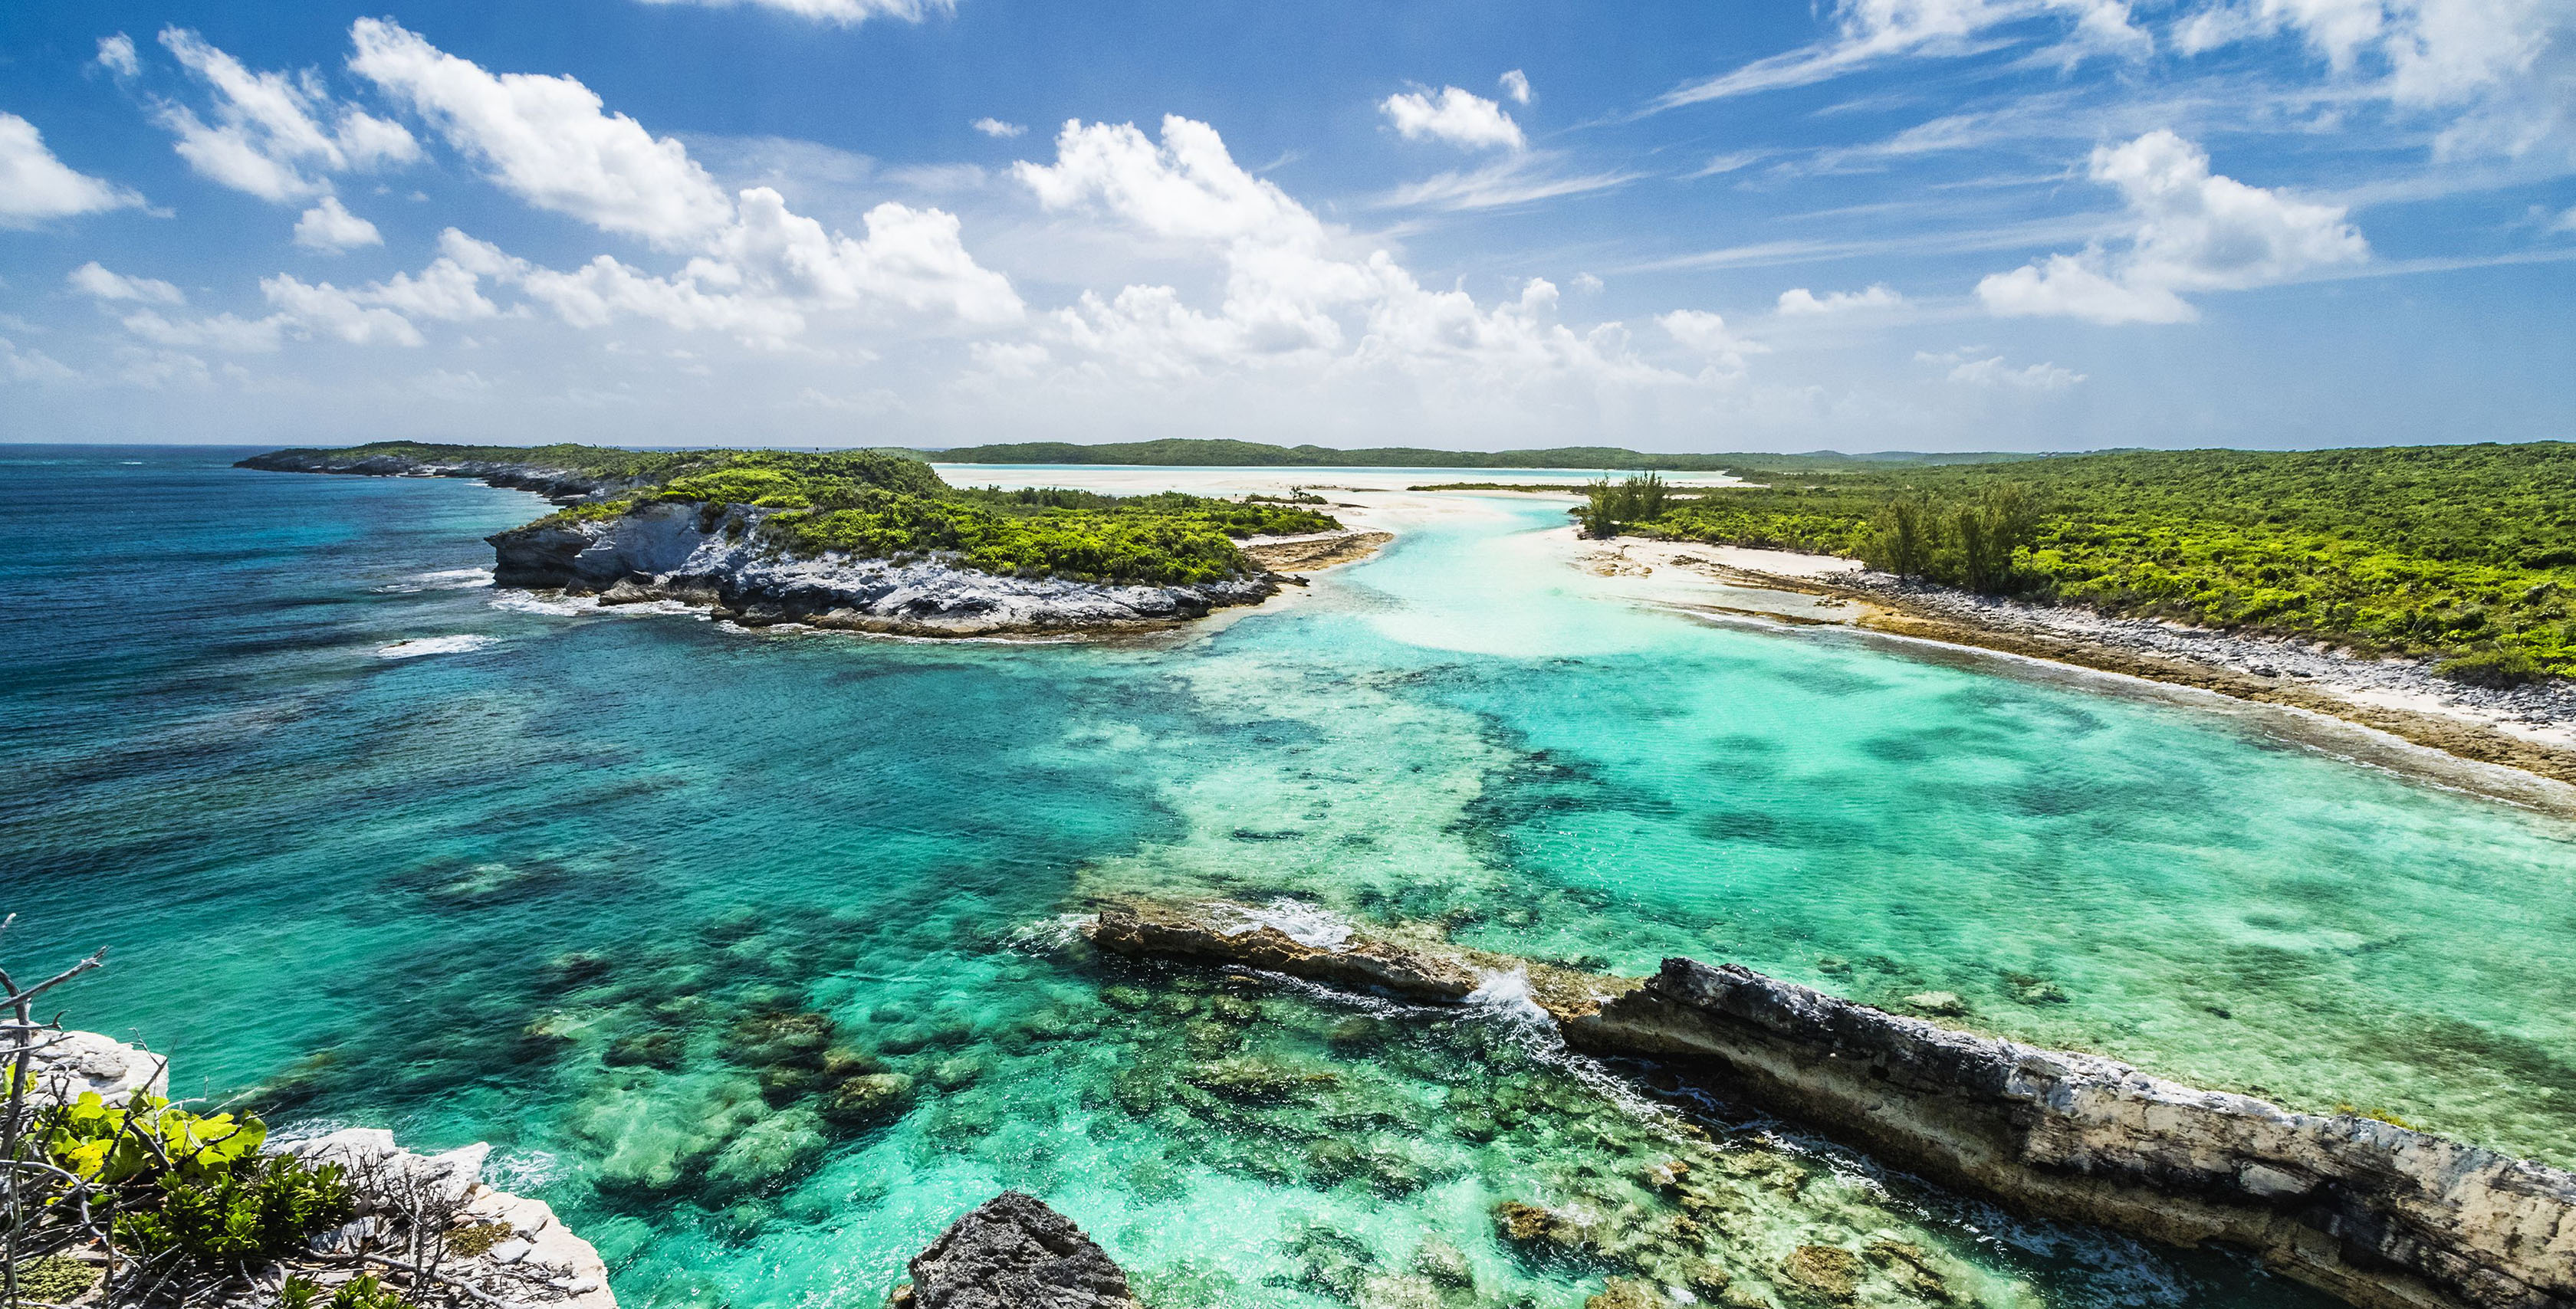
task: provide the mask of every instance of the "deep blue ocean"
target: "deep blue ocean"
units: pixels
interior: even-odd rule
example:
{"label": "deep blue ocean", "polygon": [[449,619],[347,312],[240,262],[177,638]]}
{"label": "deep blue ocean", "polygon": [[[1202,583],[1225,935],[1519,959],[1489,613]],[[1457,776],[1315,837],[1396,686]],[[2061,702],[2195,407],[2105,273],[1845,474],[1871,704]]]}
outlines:
{"label": "deep blue ocean", "polygon": [[[1476,1280],[1449,1303],[1577,1305],[1604,1269],[1522,1263],[1494,1237],[1489,1210],[1514,1198],[1654,1221],[1644,1165],[1700,1150],[1745,1179],[1720,1262],[1757,1289],[1795,1245],[1900,1240],[1933,1252],[1962,1301],[1990,1305],[2306,1305],[2317,1301],[2229,1256],[2169,1252],[1963,1204],[1777,1125],[1740,1121],[1567,1056],[1500,1008],[1461,1016],[1117,970],[1069,943],[1062,919],[1109,895],[1218,893],[1372,920],[1435,920],[1474,945],[1633,972],[1672,952],[1735,961],[1872,1002],[1937,988],[1966,998],[1972,1025],[2322,1110],[2352,1105],[2567,1165],[2576,1144],[2576,826],[2359,758],[2292,720],[1824,631],[1720,625],[1636,606],[1553,573],[1496,565],[1561,515],[1525,501],[1426,526],[1289,602],[1180,636],[1110,643],[941,643],[732,628],[684,614],[605,611],[491,588],[484,535],[543,513],[535,497],[459,481],[278,475],[230,469],[238,449],[0,447],[18,540],[0,560],[0,908],[20,916],[0,950],[22,976],[108,945],[112,965],[63,994],[65,1020],[170,1052],[182,1093],[250,1097],[282,1128],[383,1124],[424,1150],[490,1140],[504,1182],[552,1201],[603,1250],[627,1305],[872,1305],[930,1234],[1005,1184],[1035,1190],[1130,1265],[1153,1306],[1420,1304],[1419,1249],[1435,1235],[1465,1253]],[[887,1071],[908,1091],[890,1111],[855,1122],[814,1081],[823,1063]],[[1284,1104],[1207,1094],[1208,1066],[1289,1069],[1319,1091]]]}

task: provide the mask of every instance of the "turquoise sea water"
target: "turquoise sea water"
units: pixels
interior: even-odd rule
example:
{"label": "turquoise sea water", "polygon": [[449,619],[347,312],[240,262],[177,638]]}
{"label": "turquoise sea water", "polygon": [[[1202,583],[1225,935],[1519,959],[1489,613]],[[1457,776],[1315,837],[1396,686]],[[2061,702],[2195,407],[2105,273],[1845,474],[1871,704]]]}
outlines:
{"label": "turquoise sea water", "polygon": [[[627,1304],[867,1305],[950,1217],[1005,1184],[1036,1191],[1087,1225],[1163,1305],[1576,1304],[1607,1265],[1525,1259],[1495,1239],[1488,1211],[1505,1198],[1588,1212],[1619,1231],[1668,1231],[1679,1210],[1640,1178],[1668,1156],[1722,1181],[1703,1254],[1757,1289],[1798,1243],[1918,1245],[1960,1294],[1987,1305],[2289,1305],[2310,1300],[2239,1262],[2003,1218],[1811,1141],[1565,1058],[1499,1006],[1462,1017],[1118,970],[1066,944],[1057,919],[1098,895],[1152,891],[1294,898],[1360,919],[1438,919],[1473,944],[1636,972],[1668,952],[1737,961],[1870,1001],[1954,990],[1989,1031],[2119,1054],[2158,1072],[2328,1110],[2344,1102],[2565,1164],[2576,1145],[2576,826],[2335,757],[2257,717],[2178,707],[1826,632],[1721,627],[1607,600],[1570,575],[1494,566],[1559,512],[1526,502],[1419,531],[1288,605],[1181,639],[1119,645],[957,645],[729,630],[689,617],[577,611],[490,589],[481,535],[534,516],[533,498],[461,482],[304,477],[229,470],[237,451],[0,449],[20,536],[3,558],[0,861],[10,967],[40,968],[105,943],[115,963],[68,996],[68,1019],[171,1050],[182,1090],[256,1091],[278,1122],[386,1124],[423,1149],[488,1139],[512,1182],[557,1204],[608,1256]],[[1472,1291],[1413,1271],[1434,1233],[1464,1253]]]}

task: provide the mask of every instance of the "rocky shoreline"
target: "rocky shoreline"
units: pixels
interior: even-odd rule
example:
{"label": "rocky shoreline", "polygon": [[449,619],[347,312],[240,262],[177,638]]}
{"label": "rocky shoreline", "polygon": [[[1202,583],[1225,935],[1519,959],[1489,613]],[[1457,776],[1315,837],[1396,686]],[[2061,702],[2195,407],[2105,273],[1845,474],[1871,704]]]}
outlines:
{"label": "rocky shoreline", "polygon": [[[328,1291],[370,1273],[409,1276],[425,1262],[439,1293],[462,1290],[479,1303],[513,1309],[617,1309],[605,1265],[594,1246],[570,1231],[545,1202],[497,1190],[482,1178],[489,1147],[481,1142],[431,1157],[403,1150],[388,1130],[351,1128],[311,1137],[268,1140],[262,1151],[341,1167],[358,1212],[350,1222],[312,1238],[305,1251],[260,1272],[266,1283],[246,1285],[222,1304],[243,1309],[274,1309],[276,1285],[290,1275],[308,1279]],[[167,1097],[168,1060],[101,1034],[73,1031],[29,1054],[30,1099],[71,1103],[90,1093],[112,1106],[124,1106],[135,1092]],[[96,1286],[70,1301],[70,1309],[106,1303]],[[102,1250],[77,1257],[79,1262],[105,1261]],[[436,1298],[428,1288],[415,1288],[420,1303]]]}
{"label": "rocky shoreline", "polygon": [[1180,963],[1242,967],[1432,1004],[1455,1004],[1513,970],[1570,1047],[1596,1054],[1653,1059],[1693,1073],[1720,1095],[1813,1127],[1940,1182],[2042,1217],[2074,1219],[2184,1246],[2215,1242],[2249,1250],[2277,1271],[2368,1309],[2567,1309],[2576,1303],[2576,1175],[2364,1116],[2299,1114],[2250,1097],[2179,1086],[2102,1057],[2030,1047],[1877,1010],[1736,967],[1673,958],[1647,980],[1590,976],[1447,946],[1434,937],[1353,933],[1332,941],[1299,941],[1237,905],[1106,907],[1087,928],[1091,943],[1110,954]]}
{"label": "rocky shoreline", "polygon": [[[1364,557],[1390,538],[1384,533],[1352,532],[1244,544],[1255,571],[1202,584],[1148,585],[995,574],[962,566],[950,553],[892,560],[830,553],[808,558],[788,557],[760,544],[755,529],[768,511],[748,505],[648,504],[611,518],[554,517],[492,535],[496,586],[596,597],[603,606],[675,601],[749,628],[791,624],[830,630],[938,638],[1112,632],[1170,626],[1204,617],[1218,608],[1261,604],[1295,575]],[[358,458],[326,451],[289,450],[241,460],[238,467],[270,471],[372,476],[455,477],[535,492],[560,505],[577,505],[634,489],[644,483],[537,465],[474,460],[448,463],[381,455]]]}

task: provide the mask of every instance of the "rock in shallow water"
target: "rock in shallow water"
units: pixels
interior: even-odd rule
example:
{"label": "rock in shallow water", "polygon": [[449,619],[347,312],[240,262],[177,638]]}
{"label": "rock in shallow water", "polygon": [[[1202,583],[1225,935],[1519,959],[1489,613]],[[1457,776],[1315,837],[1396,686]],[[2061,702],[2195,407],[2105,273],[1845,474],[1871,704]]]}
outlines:
{"label": "rock in shallow water", "polygon": [[910,1262],[911,1284],[896,1289],[891,1303],[921,1309],[1137,1309],[1124,1272],[1070,1220],[1026,1193],[1006,1191],[954,1223]]}

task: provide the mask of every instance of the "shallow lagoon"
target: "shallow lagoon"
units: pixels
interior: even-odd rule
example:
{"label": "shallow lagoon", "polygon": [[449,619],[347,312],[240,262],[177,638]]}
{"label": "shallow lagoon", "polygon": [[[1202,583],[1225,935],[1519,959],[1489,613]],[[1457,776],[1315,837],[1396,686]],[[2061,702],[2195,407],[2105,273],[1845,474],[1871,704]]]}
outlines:
{"label": "shallow lagoon", "polygon": [[[2201,712],[1818,632],[1725,627],[1615,602],[1527,550],[1559,507],[1498,496],[1286,604],[1187,639],[1126,645],[952,645],[729,631],[688,617],[555,612],[478,586],[482,534],[530,517],[531,498],[469,484],[235,473],[225,452],[19,450],[10,471],[38,527],[10,560],[4,865],[16,963],[111,943],[118,962],[74,997],[76,1022],[149,1037],[209,1091],[260,1085],[285,1119],[389,1124],[423,1147],[490,1139],[518,1182],[560,1205],[608,1254],[627,1303],[866,1304],[944,1221],[1002,1184],[1032,1188],[1086,1224],[1163,1304],[1575,1303],[1607,1266],[1512,1254],[1486,1216],[1500,1198],[1584,1208],[1639,1232],[1697,1212],[1642,1181],[1646,1165],[1682,1156],[1725,1178],[1703,1254],[1754,1287],[1796,1243],[1919,1246],[1958,1291],[1983,1304],[2285,1304],[2301,1297],[2240,1263],[2012,1222],[1687,1100],[1662,1100],[1547,1047],[1500,1005],[1461,1018],[1108,970],[1065,944],[1056,918],[1094,895],[1153,891],[1296,897],[1353,916],[1439,919],[1472,943],[1638,972],[1667,952],[1730,959],[1872,1001],[1938,988],[1967,997],[1977,1025],[2325,1109],[2345,1102],[2564,1163],[2576,1160],[2576,1043],[2559,997],[2576,992],[2576,832],[2565,823],[2341,760],[2250,715]],[[1472,1292],[1416,1267],[1432,1232],[1459,1247]],[[1868,1295],[1898,1303],[1902,1277],[1882,1260]]]}

